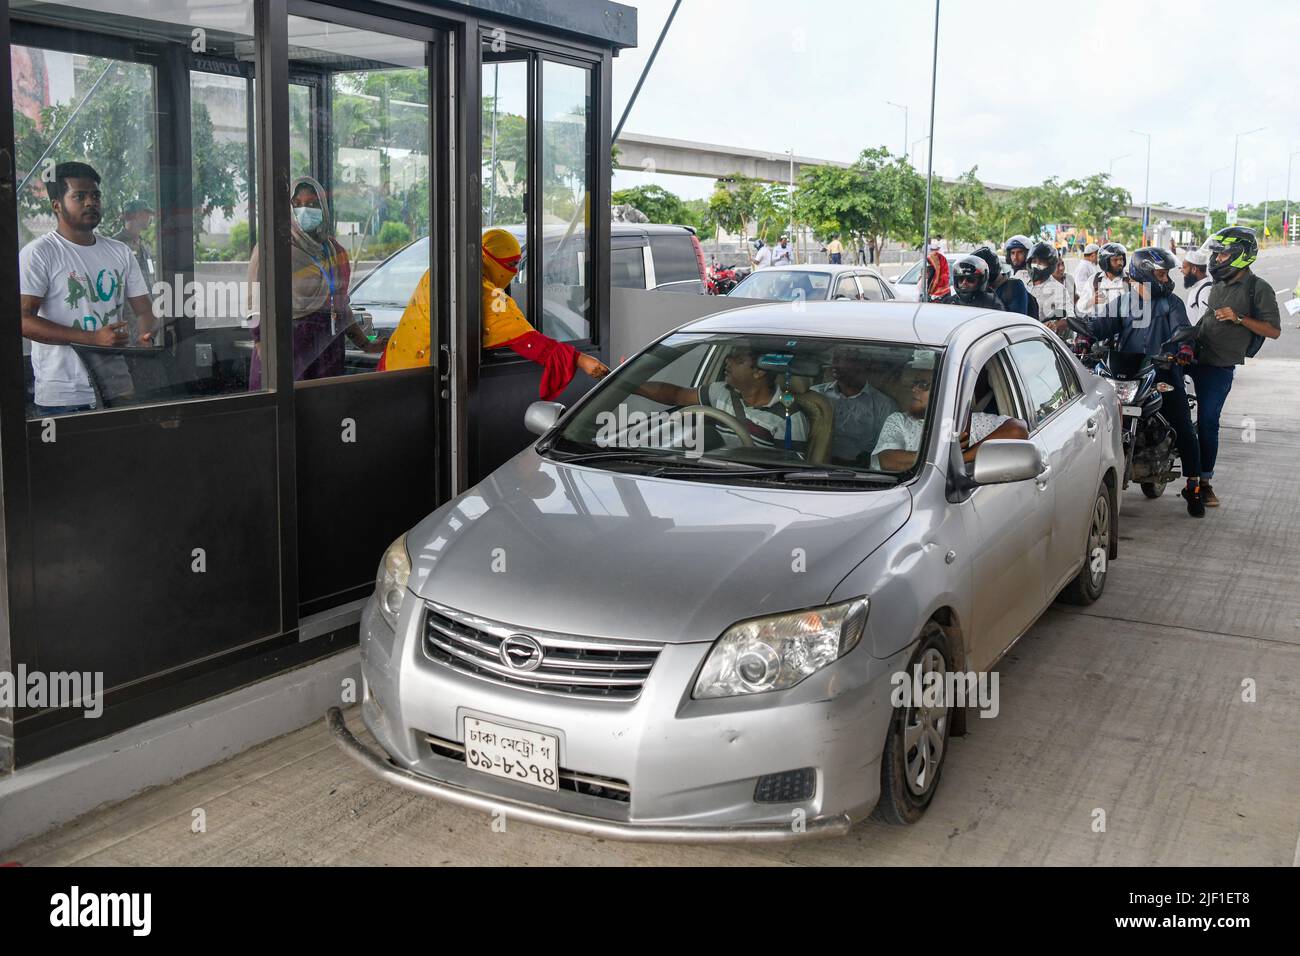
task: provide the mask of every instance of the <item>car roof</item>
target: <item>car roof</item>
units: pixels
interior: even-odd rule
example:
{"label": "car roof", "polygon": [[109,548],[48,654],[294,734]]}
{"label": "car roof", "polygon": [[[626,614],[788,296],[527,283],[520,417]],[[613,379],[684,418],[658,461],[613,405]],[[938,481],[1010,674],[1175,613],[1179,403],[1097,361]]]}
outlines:
{"label": "car roof", "polygon": [[703,317],[681,327],[678,331],[808,335],[888,341],[925,346],[945,346],[966,333],[976,336],[1001,328],[1020,326],[1041,329],[1043,324],[1024,315],[936,303],[890,302],[834,302],[808,301],[800,304],[800,311],[796,314],[788,303],[773,303],[738,308]]}
{"label": "car roof", "polygon": [[851,272],[863,272],[874,273],[875,270],[869,267],[849,264],[795,264],[767,267],[750,274],[755,275],[760,273],[783,272],[828,272],[832,273]]}
{"label": "car roof", "polygon": [[[637,236],[675,235],[681,236],[695,235],[694,229],[683,225],[640,223],[610,223],[610,237]],[[568,224],[558,223],[550,223],[543,226],[543,234],[548,237],[566,232],[570,228]],[[526,232],[526,226],[522,224],[512,224],[495,227],[507,230],[522,240]]]}

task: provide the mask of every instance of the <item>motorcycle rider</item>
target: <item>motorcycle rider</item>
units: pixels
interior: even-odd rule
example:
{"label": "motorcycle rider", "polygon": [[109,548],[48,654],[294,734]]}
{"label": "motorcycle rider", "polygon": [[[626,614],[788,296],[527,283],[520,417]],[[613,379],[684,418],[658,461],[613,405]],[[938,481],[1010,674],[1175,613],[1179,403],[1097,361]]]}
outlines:
{"label": "motorcycle rider", "polygon": [[1199,322],[1208,302],[1210,287],[1213,281],[1208,272],[1208,253],[1202,248],[1184,253],[1182,267],[1183,285],[1188,290],[1186,300],[1189,319],[1194,325]]}
{"label": "motorcycle rider", "polygon": [[1228,226],[1211,235],[1204,247],[1208,257],[1208,270],[1212,280],[1205,310],[1197,326],[1197,359],[1190,370],[1198,400],[1198,424],[1201,446],[1201,470],[1205,479],[1206,504],[1214,508],[1219,503],[1210,484],[1217,458],[1219,423],[1223,406],[1232,387],[1235,367],[1240,365],[1262,345],[1263,340],[1280,336],[1280,315],[1274,290],[1250,269],[1259,252],[1254,230],[1239,226]]}
{"label": "motorcycle rider", "polygon": [[951,271],[953,294],[945,299],[947,303],[1000,311],[1004,311],[1005,307],[997,295],[989,290],[989,266],[984,258],[972,254],[964,256],[953,263]]}
{"label": "motorcycle rider", "polygon": [[1039,305],[1039,320],[1063,337],[1067,327],[1065,319],[1075,314],[1065,286],[1054,277],[1058,262],[1057,250],[1049,243],[1040,241],[1031,248],[1028,259],[1029,291]]}
{"label": "motorcycle rider", "polygon": [[1081,315],[1098,315],[1106,304],[1118,297],[1127,289],[1128,281],[1124,273],[1128,256],[1126,248],[1119,242],[1107,242],[1098,251],[1098,270],[1087,283],[1078,285],[1077,313]]}
{"label": "motorcycle rider", "polygon": [[1004,252],[1007,262],[1011,267],[1013,277],[1018,278],[1027,284],[1029,280],[1027,264],[1031,246],[1029,238],[1021,234],[1017,234],[1008,239],[1004,246]]}
{"label": "motorcycle rider", "polygon": [[1006,311],[1018,313],[1036,317],[1037,304],[1021,280],[1003,274],[1002,263],[994,249],[987,245],[983,245],[974,250],[972,254],[986,262],[989,272],[989,281],[988,288],[999,300]]}
{"label": "motorcycle rider", "polygon": [[[1087,326],[1087,334],[1099,340],[1118,336],[1118,351],[1146,356],[1158,356],[1164,353],[1166,344],[1179,329],[1190,326],[1184,304],[1174,293],[1174,283],[1169,273],[1178,265],[1172,254],[1158,247],[1145,247],[1135,251],[1128,262],[1126,271],[1130,284],[1124,292],[1101,307],[1099,312],[1075,321]],[[1192,347],[1186,343],[1178,347],[1177,364],[1172,368],[1156,368],[1156,382],[1168,385],[1162,396],[1161,412],[1175,431],[1182,469],[1186,484],[1181,494],[1186,501],[1189,515],[1202,518],[1205,513],[1201,477],[1201,458],[1196,427],[1192,422],[1184,384],[1183,366],[1192,361]]]}

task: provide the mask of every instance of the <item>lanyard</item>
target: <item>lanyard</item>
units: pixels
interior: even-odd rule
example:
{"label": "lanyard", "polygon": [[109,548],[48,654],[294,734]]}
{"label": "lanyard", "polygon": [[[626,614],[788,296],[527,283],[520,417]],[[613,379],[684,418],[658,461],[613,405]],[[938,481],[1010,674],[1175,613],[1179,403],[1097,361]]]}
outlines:
{"label": "lanyard", "polygon": [[325,261],[329,263],[329,270],[308,251],[307,254],[326,282],[328,287],[331,312],[334,308],[335,287],[333,258],[328,244],[322,244],[322,248],[325,253]]}

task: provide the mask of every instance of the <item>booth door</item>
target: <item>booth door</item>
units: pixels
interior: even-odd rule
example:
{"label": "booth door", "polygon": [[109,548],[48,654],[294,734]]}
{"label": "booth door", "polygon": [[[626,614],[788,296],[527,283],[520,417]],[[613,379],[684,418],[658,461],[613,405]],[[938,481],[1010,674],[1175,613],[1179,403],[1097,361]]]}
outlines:
{"label": "booth door", "polygon": [[[436,226],[441,163],[437,158],[444,131],[435,120],[447,73],[433,68],[442,54],[444,37],[430,30],[310,4],[291,4],[288,26],[292,182],[308,174],[325,189],[336,240],[347,254],[347,267],[311,255],[312,235],[304,248],[294,251],[296,383],[294,389],[298,518],[299,613],[304,622],[327,611],[363,601],[372,590],[378,561],[390,542],[434,508],[438,500],[440,374],[438,323],[442,282],[436,267],[430,274],[415,367],[386,368],[385,344],[403,317],[423,275],[436,263],[442,232]],[[339,323],[355,320],[327,358],[313,357],[322,340],[299,326],[312,321],[329,328],[331,311]],[[333,307],[317,302],[319,292],[333,287]]]}

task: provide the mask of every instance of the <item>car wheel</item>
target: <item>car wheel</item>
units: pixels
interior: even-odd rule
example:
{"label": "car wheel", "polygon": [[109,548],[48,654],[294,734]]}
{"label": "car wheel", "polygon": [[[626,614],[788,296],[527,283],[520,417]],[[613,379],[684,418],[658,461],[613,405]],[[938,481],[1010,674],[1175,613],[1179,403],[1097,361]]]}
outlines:
{"label": "car wheel", "polygon": [[1111,497],[1104,483],[1098,490],[1091,516],[1083,565],[1077,574],[1063,590],[1059,599],[1064,603],[1081,606],[1090,605],[1100,597],[1104,589],[1108,567],[1112,514]]}
{"label": "car wheel", "polygon": [[1168,483],[1167,482],[1145,482],[1141,483],[1141,490],[1146,497],[1150,499],[1156,499],[1162,496]]}
{"label": "car wheel", "polygon": [[[897,707],[889,725],[882,761],[880,798],[872,816],[894,825],[913,824],[921,818],[936,792],[948,746],[953,710],[945,700],[929,708],[921,701],[914,701],[911,706]],[[907,669],[910,681],[913,668],[920,665],[923,680],[926,673],[937,672],[942,678],[950,666],[946,638],[937,624],[930,622],[923,633],[921,642]]]}

